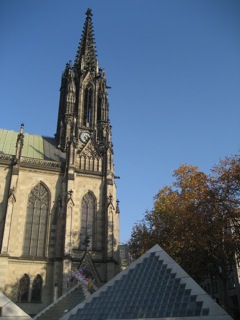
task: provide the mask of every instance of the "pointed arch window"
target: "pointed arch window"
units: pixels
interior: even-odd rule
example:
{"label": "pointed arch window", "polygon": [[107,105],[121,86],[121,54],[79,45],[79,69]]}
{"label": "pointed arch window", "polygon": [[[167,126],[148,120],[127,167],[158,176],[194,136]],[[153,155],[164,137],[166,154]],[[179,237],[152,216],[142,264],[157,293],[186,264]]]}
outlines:
{"label": "pointed arch window", "polygon": [[29,288],[30,283],[30,279],[28,275],[27,274],[23,274],[25,275],[20,279],[18,289],[18,302],[28,302]]}
{"label": "pointed arch window", "polygon": [[25,229],[25,234],[23,250],[23,254],[26,256],[37,256],[41,257],[45,256],[45,250],[47,227],[47,221],[49,209],[49,193],[46,187],[41,183],[37,184],[31,191],[28,200],[27,215]]}
{"label": "pointed arch window", "polygon": [[101,111],[102,105],[102,98],[100,94],[99,93],[98,98],[97,102],[98,100],[97,107],[97,121],[101,121],[102,119],[102,109]]}
{"label": "pointed arch window", "polygon": [[[96,205],[96,200],[94,195],[90,192],[89,192],[83,197],[81,209],[81,223],[80,244],[80,249],[85,250],[86,248],[86,243],[89,250],[91,250],[94,249],[94,232],[95,226],[94,228],[95,223]],[[85,242],[88,240],[88,243]]]}
{"label": "pointed arch window", "polygon": [[90,86],[86,88],[84,92],[84,125],[87,126],[91,125],[92,115],[92,95],[93,91],[92,90],[92,86],[91,88]]}
{"label": "pointed arch window", "polygon": [[41,302],[42,294],[42,286],[43,282],[42,277],[38,274],[33,281],[32,287],[32,291],[31,302]]}

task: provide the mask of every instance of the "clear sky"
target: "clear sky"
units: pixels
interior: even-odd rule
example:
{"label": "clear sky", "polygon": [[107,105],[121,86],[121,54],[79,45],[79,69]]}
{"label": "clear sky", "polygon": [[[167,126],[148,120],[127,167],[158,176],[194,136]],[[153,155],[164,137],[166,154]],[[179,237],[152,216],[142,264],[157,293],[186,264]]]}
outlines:
{"label": "clear sky", "polygon": [[236,154],[239,150],[240,135],[240,0],[71,0],[0,0],[0,99],[1,105],[0,128],[18,131],[22,121],[27,133],[51,136],[55,134],[57,118],[61,75],[68,60],[74,60],[85,19],[85,13],[88,7],[92,8],[97,51],[100,66],[105,68],[108,85],[113,88],[109,90],[110,118],[113,129],[113,139],[115,151],[115,174],[121,177],[117,182],[117,193],[120,201],[121,231],[121,241],[125,242],[129,239],[133,224],[142,218],[145,211],[152,209],[154,196],[162,186],[172,184],[172,172],[183,163],[195,165],[208,174],[211,167],[226,155]]}

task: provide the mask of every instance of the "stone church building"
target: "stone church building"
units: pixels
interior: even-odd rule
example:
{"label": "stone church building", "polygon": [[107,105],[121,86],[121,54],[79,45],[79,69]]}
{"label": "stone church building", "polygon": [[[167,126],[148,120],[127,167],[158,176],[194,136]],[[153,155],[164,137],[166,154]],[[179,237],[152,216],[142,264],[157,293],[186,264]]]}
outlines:
{"label": "stone church building", "polygon": [[35,315],[72,287],[69,274],[80,266],[90,272],[100,287],[120,271],[118,254],[119,236],[119,211],[114,173],[113,150],[106,79],[104,72],[98,65],[95,47],[91,10],[88,8],[82,35],[74,64],[68,62],[62,75],[59,106],[55,137],[39,136],[25,133],[23,123],[18,132],[0,129],[0,289],[26,312]]}

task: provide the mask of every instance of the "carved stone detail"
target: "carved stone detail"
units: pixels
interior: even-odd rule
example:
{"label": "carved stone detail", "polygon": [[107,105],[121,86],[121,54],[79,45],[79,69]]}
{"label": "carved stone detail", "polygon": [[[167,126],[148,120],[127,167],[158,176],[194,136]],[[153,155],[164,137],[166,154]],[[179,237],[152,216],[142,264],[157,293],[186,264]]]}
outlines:
{"label": "carved stone detail", "polygon": [[102,159],[98,152],[97,151],[92,141],[90,140],[87,144],[80,152],[79,157],[79,161],[77,165],[77,166],[80,170],[84,170],[97,172],[101,172],[102,170]]}

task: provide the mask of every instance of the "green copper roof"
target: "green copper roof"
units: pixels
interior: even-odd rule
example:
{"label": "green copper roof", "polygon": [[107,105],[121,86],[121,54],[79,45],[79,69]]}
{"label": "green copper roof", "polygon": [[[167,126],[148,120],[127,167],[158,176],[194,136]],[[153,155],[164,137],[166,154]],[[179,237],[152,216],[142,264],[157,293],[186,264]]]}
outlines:
{"label": "green copper roof", "polygon": [[[24,133],[24,144],[22,152],[22,157],[33,158],[43,160],[56,161],[60,162],[64,160],[65,154],[59,150],[56,146],[56,142],[54,138],[51,138],[32,134]],[[16,144],[18,132],[8,130],[0,129],[0,154],[15,155],[16,149]]]}

